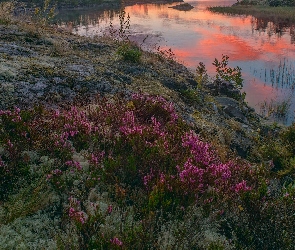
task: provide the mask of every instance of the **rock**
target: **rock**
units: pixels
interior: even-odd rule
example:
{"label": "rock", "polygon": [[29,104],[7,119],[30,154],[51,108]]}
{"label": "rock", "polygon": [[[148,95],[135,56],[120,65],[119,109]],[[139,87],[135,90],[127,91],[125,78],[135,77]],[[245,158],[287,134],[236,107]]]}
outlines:
{"label": "rock", "polygon": [[243,123],[248,123],[248,121],[244,114],[242,113],[240,109],[231,105],[229,105],[223,109],[225,113],[229,115],[231,117],[232,117],[238,121],[242,122]]}
{"label": "rock", "polygon": [[197,86],[198,84],[198,82],[193,78],[187,78],[186,81],[193,86]]}
{"label": "rock", "polygon": [[223,80],[219,79],[216,79],[213,83],[205,85],[206,88],[209,89],[210,93],[211,93],[216,96],[219,95],[224,95],[239,100],[241,99],[241,95],[240,90],[236,88],[234,84],[228,81]]}
{"label": "rock", "polygon": [[239,102],[232,98],[220,96],[221,97],[217,97],[215,98],[218,103],[222,106],[225,107],[229,105],[234,106],[239,106]]}
{"label": "rock", "polygon": [[0,43],[0,53],[4,53],[11,56],[23,56],[28,57],[33,55],[36,56],[36,52],[34,52],[31,50],[27,48],[13,44],[10,44]]}
{"label": "rock", "polygon": [[124,65],[124,64],[118,68],[121,69],[125,74],[138,75],[140,76],[141,75],[147,72],[147,69],[142,67],[139,65]]}
{"label": "rock", "polygon": [[187,87],[184,83],[180,83],[172,78],[166,77],[160,80],[162,84],[170,89],[177,90],[186,90],[187,88]]}
{"label": "rock", "polygon": [[252,141],[248,138],[242,136],[238,134],[235,138],[232,142],[231,141],[230,148],[236,151],[238,155],[244,158],[246,158],[247,157],[249,153],[251,148],[253,145]]}
{"label": "rock", "polygon": [[240,108],[240,103],[234,99],[233,98],[225,97],[216,97],[216,101],[223,107],[223,111],[228,115],[238,121],[244,123],[248,124],[248,121],[245,114]]}

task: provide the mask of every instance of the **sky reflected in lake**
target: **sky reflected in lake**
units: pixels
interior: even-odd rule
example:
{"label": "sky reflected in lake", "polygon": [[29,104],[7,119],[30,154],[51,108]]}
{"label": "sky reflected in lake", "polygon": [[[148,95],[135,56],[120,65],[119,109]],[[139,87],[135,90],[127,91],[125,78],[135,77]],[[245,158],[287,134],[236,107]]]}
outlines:
{"label": "sky reflected in lake", "polygon": [[[171,48],[178,61],[184,64],[194,71],[200,61],[204,63],[210,75],[214,75],[215,68],[212,64],[215,58],[220,60],[223,54],[229,56],[230,67],[241,66],[244,80],[244,90],[247,94],[246,101],[259,112],[261,102],[274,100],[279,101],[290,99],[291,104],[288,121],[289,125],[294,116],[295,104],[294,98],[295,78],[295,24],[276,24],[266,20],[259,20],[250,16],[232,16],[213,13],[206,10],[207,6],[220,6],[230,5],[237,1],[193,1],[189,3],[195,8],[189,11],[179,11],[168,7],[177,4],[139,4],[125,7],[125,11],[130,17],[130,38],[140,44],[146,49],[152,50],[159,46],[167,50]],[[119,29],[119,10],[98,11],[94,10],[77,11],[76,18],[73,12],[70,17],[65,13],[59,13],[67,24],[68,29],[75,33],[85,36],[101,35],[108,32],[111,22],[115,29]]]}

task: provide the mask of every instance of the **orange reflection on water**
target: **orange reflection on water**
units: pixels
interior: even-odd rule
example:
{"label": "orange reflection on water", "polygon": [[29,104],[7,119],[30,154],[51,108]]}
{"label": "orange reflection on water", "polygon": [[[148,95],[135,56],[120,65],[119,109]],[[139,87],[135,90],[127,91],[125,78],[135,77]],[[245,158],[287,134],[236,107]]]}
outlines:
{"label": "orange reflection on water", "polygon": [[[259,112],[260,104],[265,101],[269,101],[276,98],[278,94],[277,91],[272,88],[272,86],[266,85],[265,86],[264,82],[256,78],[251,81],[250,81],[243,87],[243,91],[247,92],[246,96],[245,101],[251,104],[256,110],[257,112],[258,110]],[[245,75],[243,76],[247,78],[247,77],[251,78],[250,74],[249,76]]]}
{"label": "orange reflection on water", "polygon": [[221,53],[220,52],[224,51],[228,51],[228,48],[230,48],[230,52],[226,54],[230,57],[230,59],[235,61],[246,60],[257,60],[260,56],[259,52],[254,48],[248,44],[248,42],[237,37],[231,35],[229,36],[221,34],[215,34],[210,38],[204,39],[198,44],[201,46],[206,50],[207,50],[211,51],[206,53],[209,54],[213,52],[213,53],[217,55]]}
{"label": "orange reflection on water", "polygon": [[[199,11],[195,9],[191,11],[185,12],[175,10],[167,7],[170,5],[158,5],[149,4],[145,5],[139,5],[129,6],[124,10],[130,14],[132,20],[137,24],[143,21],[138,19],[144,17],[152,30],[160,30],[168,33],[174,31],[176,35],[168,41],[171,45],[170,47],[180,61],[184,61],[187,66],[196,65],[197,61],[193,62],[193,58],[205,58],[201,61],[205,61],[209,58],[221,57],[221,54],[227,54],[232,61],[272,60],[268,57],[278,58],[282,57],[282,52],[291,49],[288,53],[295,56],[295,49],[290,43],[290,38],[275,36],[270,37],[271,31],[261,29],[261,22],[267,30],[273,27],[262,21],[256,21],[251,17],[236,17],[216,14],[208,11]],[[188,41],[190,34],[197,34],[194,39]],[[173,39],[177,39],[177,45],[174,45]],[[187,37],[183,30],[184,27],[187,31]],[[161,45],[168,48],[170,45]]]}
{"label": "orange reflection on water", "polygon": [[[194,70],[200,62],[205,63],[209,75],[215,75],[215,68],[212,64],[215,58],[220,60],[223,54],[229,56],[229,67],[241,67],[244,80],[244,89],[247,94],[246,99],[252,106],[267,98],[275,98],[279,93],[275,88],[282,88],[295,80],[295,24],[277,23],[272,22],[268,19],[257,19],[253,17],[231,16],[212,13],[204,9],[209,5],[208,1],[199,0],[198,2],[190,2],[195,8],[190,11],[179,11],[168,7],[179,3],[163,4],[139,4],[125,7],[125,11],[130,17],[130,24],[131,38],[149,50],[159,46],[165,51],[171,48],[177,60]],[[79,25],[76,33],[89,36],[95,35],[108,29],[110,20],[115,28],[120,28],[119,10],[102,12],[95,18],[92,11],[90,16],[81,16]],[[86,19],[91,25],[85,26]],[[230,0],[232,5],[237,0]],[[289,93],[293,91],[289,86]],[[220,2],[214,2],[216,6]]]}

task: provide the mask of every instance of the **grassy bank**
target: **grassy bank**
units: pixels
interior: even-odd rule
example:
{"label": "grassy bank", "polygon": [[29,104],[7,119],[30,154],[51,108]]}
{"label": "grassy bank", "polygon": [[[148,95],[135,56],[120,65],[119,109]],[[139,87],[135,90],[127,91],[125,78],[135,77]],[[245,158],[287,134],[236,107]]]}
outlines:
{"label": "grassy bank", "polygon": [[233,5],[235,6],[227,7],[210,7],[208,8],[210,11],[224,14],[237,15],[251,15],[259,19],[266,19],[271,20],[275,22],[285,22],[294,23],[295,21],[295,7],[274,7],[258,5]]}
{"label": "grassy bank", "polygon": [[[196,75],[172,59],[170,51],[146,52],[126,39],[124,32],[114,31],[115,37],[91,38],[79,37],[53,26],[49,26],[43,17],[20,19],[9,15],[11,7],[0,13],[0,91],[0,249],[232,249],[292,249],[295,240],[294,231],[295,196],[294,167],[295,125],[284,129],[273,123],[268,124],[244,103],[242,96],[235,90],[229,93],[227,87],[234,87],[223,79],[236,80],[236,86],[241,87],[240,69],[227,69],[227,57],[213,63],[217,70],[216,81],[208,79],[204,65],[200,64]],[[225,91],[219,83],[227,84]]]}

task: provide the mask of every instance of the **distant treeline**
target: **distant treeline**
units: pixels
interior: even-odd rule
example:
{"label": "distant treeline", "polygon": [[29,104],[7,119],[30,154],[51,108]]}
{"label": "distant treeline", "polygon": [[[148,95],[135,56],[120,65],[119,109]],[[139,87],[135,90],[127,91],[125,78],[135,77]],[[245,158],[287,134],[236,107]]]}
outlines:
{"label": "distant treeline", "polygon": [[269,5],[274,7],[283,6],[295,6],[295,0],[268,0]]}
{"label": "distant treeline", "polygon": [[48,3],[50,7],[54,6],[58,8],[66,8],[77,7],[92,6],[104,4],[109,4],[118,3],[118,4],[122,1],[120,0],[24,0],[20,2],[26,3],[25,4],[29,7],[41,7]]}
{"label": "distant treeline", "polygon": [[295,6],[295,0],[240,0],[242,1],[237,0],[237,5],[268,5],[272,7],[287,6]]}

